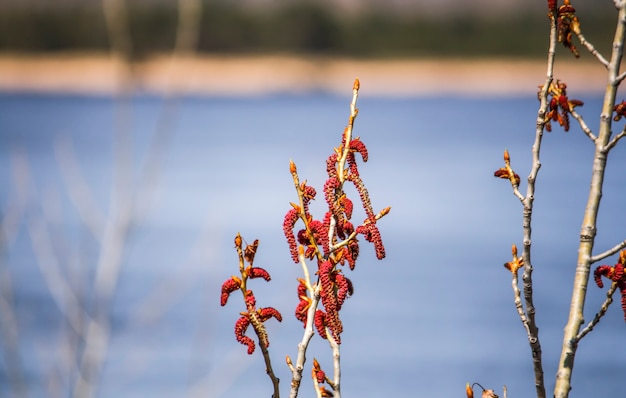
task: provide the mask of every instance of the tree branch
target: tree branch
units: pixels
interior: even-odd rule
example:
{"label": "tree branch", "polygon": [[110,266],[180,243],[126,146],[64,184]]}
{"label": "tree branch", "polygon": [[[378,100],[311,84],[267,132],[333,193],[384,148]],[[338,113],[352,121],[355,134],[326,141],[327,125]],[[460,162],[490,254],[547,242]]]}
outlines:
{"label": "tree branch", "polygon": [[590,128],[589,128],[581,115],[579,114],[572,108],[570,111],[570,113],[578,122],[580,126],[584,133],[588,136],[591,141],[595,143],[597,139],[597,138],[593,133]]}
{"label": "tree branch", "polygon": [[604,252],[597,255],[593,256],[589,259],[590,263],[591,264],[595,263],[603,259],[613,255],[617,253],[621,250],[625,248],[626,248],[626,240],[624,240],[612,248]]}
{"label": "tree branch", "polygon": [[607,68],[609,67],[609,63],[599,52],[591,43],[586,40],[586,39],[580,31],[579,31],[577,32],[576,33],[578,38],[582,45],[585,46],[588,51],[597,58],[600,63],[601,63]]}
{"label": "tree branch", "polygon": [[564,330],[562,349],[558,368],[554,393],[554,398],[567,398],[571,389],[571,379],[577,347],[577,340],[584,318],[584,307],[591,265],[592,252],[597,230],[596,224],[601,197],[607,158],[605,149],[609,142],[611,135],[612,116],[617,89],[619,82],[617,78],[623,53],[624,40],[626,29],[626,6],[621,2],[618,15],[618,19],[613,43],[611,60],[608,67],[608,84],[605,93],[600,120],[600,128],[596,142],[590,190],[581,228],[578,257],[568,320]]}
{"label": "tree branch", "polygon": [[613,301],[612,297],[616,290],[617,290],[618,284],[617,282],[613,282],[611,286],[607,292],[605,301],[603,303],[598,313],[595,315],[593,320],[576,336],[574,340],[575,344],[576,344],[595,327],[606,313],[609,307]]}

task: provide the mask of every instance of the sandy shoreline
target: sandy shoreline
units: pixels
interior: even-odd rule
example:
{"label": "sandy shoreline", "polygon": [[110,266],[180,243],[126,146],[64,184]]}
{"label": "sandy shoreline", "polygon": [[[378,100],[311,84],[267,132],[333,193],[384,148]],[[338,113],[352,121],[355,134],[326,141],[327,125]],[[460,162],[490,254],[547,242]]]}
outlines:
{"label": "sandy shoreline", "polygon": [[[358,77],[361,81],[363,94],[378,96],[477,95],[484,96],[514,96],[535,94],[538,85],[543,83],[546,67],[543,61],[492,59],[470,60],[465,59],[361,60],[334,58],[302,58],[283,56],[260,56],[173,58],[164,56],[151,58],[134,64],[130,70],[122,63],[105,54],[95,54],[43,56],[31,56],[0,54],[0,92],[70,93],[74,94],[101,95],[113,94],[123,86],[124,76],[132,75],[131,88],[139,92],[226,96],[260,95],[276,93],[304,93],[317,91],[344,94],[351,89],[353,78]],[[555,76],[567,82],[571,92],[601,92],[606,84],[606,75],[600,63],[587,63],[574,60],[557,64]]]}

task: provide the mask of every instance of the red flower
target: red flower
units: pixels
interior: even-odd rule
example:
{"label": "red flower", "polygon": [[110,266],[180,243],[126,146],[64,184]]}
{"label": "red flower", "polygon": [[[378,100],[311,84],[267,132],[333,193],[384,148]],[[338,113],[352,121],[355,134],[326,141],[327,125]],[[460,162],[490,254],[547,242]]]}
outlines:
{"label": "red flower", "polygon": [[337,286],[337,303],[339,308],[341,308],[347,297],[353,295],[353,287],[352,282],[341,273],[337,272],[335,276],[335,282]]}
{"label": "red flower", "polygon": [[307,317],[308,309],[310,308],[311,300],[305,297],[301,299],[297,306],[295,310],[295,315],[296,319],[304,323],[303,327],[304,326],[306,326]]}
{"label": "red flower", "polygon": [[623,101],[618,104],[614,106],[613,110],[615,113],[615,115],[613,119],[615,121],[619,121],[622,117],[626,116],[626,101],[623,100]]}
{"label": "red flower", "polygon": [[349,219],[352,217],[353,208],[353,204],[351,200],[344,195],[339,199],[339,203],[343,210],[346,218]]}
{"label": "red flower", "polygon": [[254,308],[256,304],[256,299],[253,292],[251,290],[247,290],[244,295],[244,300],[248,309]]}
{"label": "red flower", "polygon": [[318,361],[314,358],[313,361],[313,367],[312,371],[315,376],[317,382],[320,383],[324,383],[325,379],[326,378],[325,373],[321,368]]}
{"label": "red flower", "polygon": [[[621,304],[625,320],[626,322],[626,275],[624,271],[624,266],[622,263],[618,263],[613,266],[603,265],[597,267],[594,271],[594,281],[600,289],[604,286],[601,277],[603,276],[616,283],[618,288],[620,289],[621,297]],[[622,251],[620,254],[620,261],[623,261],[626,257],[626,251]]]}
{"label": "red flower", "polygon": [[316,310],[314,318],[314,324],[317,330],[319,335],[324,339],[327,339],[326,330],[326,314],[321,310]]}
{"label": "red flower", "polygon": [[580,33],[580,23],[578,17],[575,15],[576,9],[570,5],[568,0],[566,0],[563,5],[560,6],[557,12],[557,40],[562,43],[567,48],[578,58],[580,55],[577,49],[572,42],[572,33]]}
{"label": "red flower", "polygon": [[365,145],[360,139],[356,138],[351,141],[349,147],[351,152],[356,152],[360,153],[364,162],[367,162],[368,158],[368,153],[367,149]]}
{"label": "red flower", "polygon": [[325,323],[334,338],[339,345],[341,343],[340,336],[343,330],[342,322],[339,317],[339,311],[340,307],[336,291],[337,291],[336,277],[338,272],[330,261],[323,261],[319,267],[319,276],[321,287],[321,300],[326,311],[325,318]]}
{"label": "red flower", "polygon": [[241,287],[241,280],[234,276],[224,282],[221,289],[221,302],[220,300],[221,306],[225,306],[231,293]]}
{"label": "red flower", "polygon": [[247,345],[248,349],[248,354],[252,354],[255,349],[255,344],[252,339],[245,335],[245,333],[251,321],[245,316],[240,317],[235,324],[234,333],[235,331],[236,340],[242,344]]}
{"label": "red flower", "polygon": [[[505,179],[509,179],[510,181],[510,172],[504,167],[499,169],[494,172],[494,176],[500,178]],[[517,186],[520,182],[521,181],[520,177],[517,173],[513,173],[513,178]]]}
{"label": "red flower", "polygon": [[325,199],[327,203],[329,208],[337,218],[340,218],[341,216],[337,202],[337,191],[340,187],[340,182],[338,178],[334,177],[329,177],[331,178],[327,179],[324,185],[324,191]]}
{"label": "red flower", "polygon": [[264,307],[266,308],[262,308],[257,311],[259,315],[261,322],[264,322],[268,320],[273,317],[279,321],[280,322],[282,322],[282,316],[279,311],[275,309],[272,307]]}
{"label": "red flower", "polygon": [[362,225],[357,228],[357,232],[364,235],[365,240],[374,244],[376,255],[379,260],[385,257],[385,248],[383,244],[381,235],[376,225],[374,216],[368,220]]}
{"label": "red flower", "polygon": [[283,231],[288,243],[292,259],[295,263],[299,262],[297,246],[295,237],[293,233],[293,229],[298,219],[299,215],[299,211],[295,208],[291,208],[285,216],[283,224]]}
{"label": "red flower", "polygon": [[576,99],[570,99],[567,95],[567,85],[563,82],[557,80],[550,85],[548,93],[551,97],[548,105],[548,109],[545,118],[545,126],[547,131],[551,131],[551,121],[556,121],[563,127],[566,132],[569,131],[570,124],[569,121],[569,114],[573,111],[576,106],[582,106],[585,104],[581,101]]}
{"label": "red flower", "polygon": [[246,268],[246,272],[249,278],[253,279],[256,278],[262,278],[267,281],[271,280],[270,274],[264,269],[260,267],[253,267],[249,266],[251,267]]}
{"label": "red flower", "polygon": [[368,218],[374,217],[374,212],[371,203],[370,199],[369,194],[363,182],[358,174],[354,173],[350,173],[348,176],[348,180],[349,180],[353,183],[359,194],[362,204],[362,206]]}
{"label": "red flower", "polygon": [[336,178],[338,177],[337,172],[337,154],[336,152],[332,154],[331,154],[327,160],[326,164],[327,168],[327,173],[330,179],[331,178]]}

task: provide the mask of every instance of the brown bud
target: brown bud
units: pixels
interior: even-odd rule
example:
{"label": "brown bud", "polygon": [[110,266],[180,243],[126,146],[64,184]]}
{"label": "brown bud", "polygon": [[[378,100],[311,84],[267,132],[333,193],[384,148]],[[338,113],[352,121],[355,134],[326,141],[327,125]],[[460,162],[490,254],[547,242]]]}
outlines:
{"label": "brown bud", "polygon": [[381,218],[386,215],[389,214],[391,207],[392,206],[390,206],[383,209],[379,212],[379,217],[376,218]]}
{"label": "brown bud", "polygon": [[290,159],[290,163],[289,167],[290,171],[291,174],[295,174],[297,173],[297,169],[295,163],[291,160]]}
{"label": "brown bud", "polygon": [[356,78],[353,85],[353,90],[359,90],[360,88],[360,82],[358,78]]}

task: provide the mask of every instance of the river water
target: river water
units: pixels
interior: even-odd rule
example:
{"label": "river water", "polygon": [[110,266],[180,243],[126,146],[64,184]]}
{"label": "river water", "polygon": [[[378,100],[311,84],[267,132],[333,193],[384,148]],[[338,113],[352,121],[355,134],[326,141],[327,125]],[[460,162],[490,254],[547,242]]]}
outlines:
{"label": "river water", "polygon": [[[4,219],[2,278],[4,297],[13,296],[13,310],[3,314],[16,315],[17,345],[4,338],[0,373],[0,396],[9,396],[16,376],[23,381],[28,396],[68,396],[76,379],[76,368],[84,342],[67,320],[73,298],[89,314],[100,304],[93,296],[106,223],[120,207],[110,194],[117,164],[122,164],[122,198],[135,191],[132,224],[117,233],[123,237],[118,273],[113,272],[109,338],[102,375],[95,381],[98,397],[270,397],[272,388],[259,353],[248,357],[231,332],[243,306],[235,296],[224,309],[218,305],[221,282],[238,272],[233,237],[239,231],[248,242],[260,239],[256,262],[273,274],[271,283],[253,281],[259,306],[274,306],[283,313],[283,322],[268,321],[271,354],[285,394],[290,376],[283,356],[295,357],[303,329],[293,316],[300,267],[291,262],[282,232],[282,217],[296,198],[289,170],[290,158],[297,164],[300,177],[321,191],[325,178],[325,159],[338,144],[348,117],[350,97],[315,94],[233,98],[191,97],[170,102],[147,94],[121,101],[108,97],[19,94],[0,94],[0,210]],[[465,382],[478,382],[499,392],[506,383],[511,398],[534,396],[530,350],[513,302],[510,273],[501,265],[510,259],[511,243],[521,246],[522,209],[506,181],[492,177],[507,147],[525,193],[538,101],[531,97],[474,98],[470,97],[371,98],[362,90],[355,130],[369,149],[370,160],[359,168],[376,210],[392,205],[391,213],[379,222],[388,258],[377,262],[372,248],[363,241],[357,270],[345,273],[354,283],[355,293],[342,310],[342,392],[345,397],[463,396]],[[578,237],[589,185],[593,144],[575,125],[568,134],[557,126],[545,136],[535,202],[533,233],[534,289],[548,395],[552,393],[576,261]],[[601,323],[580,344],[574,375],[572,398],[621,396],[626,365],[625,324],[618,297]],[[622,143],[610,154],[596,246],[599,253],[626,239],[623,213],[626,155]],[[329,375],[332,369],[331,353],[324,341],[314,338],[308,358],[317,358]],[[588,95],[580,111],[595,132],[600,96]],[[606,293],[591,283],[585,317],[591,321]],[[156,135],[163,155],[142,174]],[[302,396],[315,396],[306,370]],[[321,218],[324,201],[320,196],[311,208]],[[142,186],[146,174],[152,183]],[[615,256],[601,263],[614,264]]]}

